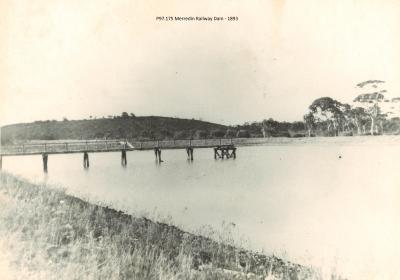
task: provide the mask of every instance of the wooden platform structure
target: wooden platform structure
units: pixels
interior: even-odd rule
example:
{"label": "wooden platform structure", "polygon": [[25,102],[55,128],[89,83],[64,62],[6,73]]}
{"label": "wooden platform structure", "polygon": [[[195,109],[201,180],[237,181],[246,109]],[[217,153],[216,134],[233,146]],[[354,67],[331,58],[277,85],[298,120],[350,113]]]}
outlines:
{"label": "wooden platform structure", "polygon": [[127,152],[137,150],[154,150],[157,162],[161,163],[161,149],[185,149],[189,160],[194,161],[194,148],[214,148],[214,159],[223,159],[236,158],[236,148],[232,139],[212,139],[190,140],[137,141],[130,141],[127,139],[117,139],[115,140],[93,140],[77,141],[73,140],[65,141],[50,141],[28,142],[16,145],[12,145],[2,146],[0,152],[0,170],[2,166],[2,157],[7,156],[15,156],[42,155],[43,167],[44,171],[47,172],[48,166],[48,158],[50,154],[60,154],[83,153],[83,165],[85,169],[89,168],[89,153],[110,152],[121,152],[121,166],[127,166]]}
{"label": "wooden platform structure", "polygon": [[214,148],[214,157],[215,159],[220,158],[222,159],[227,158],[227,159],[232,158],[236,159],[236,147],[233,145],[220,145]]}

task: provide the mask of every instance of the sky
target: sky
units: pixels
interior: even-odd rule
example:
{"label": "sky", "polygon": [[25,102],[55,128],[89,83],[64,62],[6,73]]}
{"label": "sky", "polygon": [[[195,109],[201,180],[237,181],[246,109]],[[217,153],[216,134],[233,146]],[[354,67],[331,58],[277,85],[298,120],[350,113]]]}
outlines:
{"label": "sky", "polygon": [[[351,102],[359,92],[356,83],[371,79],[384,80],[389,97],[400,96],[400,0],[266,0],[262,1],[208,0],[204,1],[104,0],[62,0],[12,1],[0,0],[0,125],[50,119],[77,119],[121,114],[124,111],[138,115],[156,115],[198,119],[232,125],[272,118],[282,121],[300,121],[314,99],[324,96],[330,96],[342,102]],[[191,16],[220,17],[237,16],[239,21],[203,22],[156,21],[157,16]]]}

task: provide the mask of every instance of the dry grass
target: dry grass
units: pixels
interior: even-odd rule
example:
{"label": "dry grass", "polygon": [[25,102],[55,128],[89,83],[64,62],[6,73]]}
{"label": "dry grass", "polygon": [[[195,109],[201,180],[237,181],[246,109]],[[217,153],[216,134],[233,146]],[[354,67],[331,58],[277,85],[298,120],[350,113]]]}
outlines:
{"label": "dry grass", "polygon": [[145,218],[139,218],[109,208],[91,204],[78,198],[67,195],[63,191],[33,184],[5,173],[0,173],[0,235],[3,246],[12,252],[11,266],[18,271],[18,279],[49,279],[319,279],[318,275],[310,269],[284,261],[274,256],[266,256],[249,252],[236,246],[228,245],[222,240],[217,241],[183,231],[174,226],[153,222]]}

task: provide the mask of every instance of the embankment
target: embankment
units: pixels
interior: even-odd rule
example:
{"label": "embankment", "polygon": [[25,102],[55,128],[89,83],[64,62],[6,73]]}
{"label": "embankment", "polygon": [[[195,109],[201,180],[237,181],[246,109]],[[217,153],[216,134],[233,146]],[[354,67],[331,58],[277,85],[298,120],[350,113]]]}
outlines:
{"label": "embankment", "polygon": [[277,257],[257,254],[226,243],[183,231],[174,226],[155,222],[148,219],[127,214],[107,207],[91,204],[81,199],[68,195],[61,190],[31,183],[3,172],[0,176],[0,244],[11,253],[10,264],[20,278],[59,279],[319,279],[318,274],[311,269],[285,261]]}

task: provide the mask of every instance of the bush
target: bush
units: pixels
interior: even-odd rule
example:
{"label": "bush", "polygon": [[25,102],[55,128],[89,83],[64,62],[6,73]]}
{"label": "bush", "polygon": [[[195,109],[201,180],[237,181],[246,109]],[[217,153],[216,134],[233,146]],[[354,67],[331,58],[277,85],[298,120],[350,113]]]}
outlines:
{"label": "bush", "polygon": [[297,133],[293,135],[290,137],[297,138],[301,138],[306,136],[306,135],[301,133]]}
{"label": "bush", "polygon": [[197,139],[204,139],[208,137],[209,133],[207,131],[203,130],[196,130],[194,137]]}
{"label": "bush", "polygon": [[224,137],[227,138],[233,138],[235,137],[237,133],[236,131],[232,129],[228,129],[226,132]]}
{"label": "bush", "polygon": [[223,138],[225,135],[225,131],[221,130],[214,130],[211,132],[211,136],[214,138]]}
{"label": "bush", "polygon": [[248,138],[250,137],[250,133],[246,130],[239,130],[237,133],[236,137],[241,138]]}

